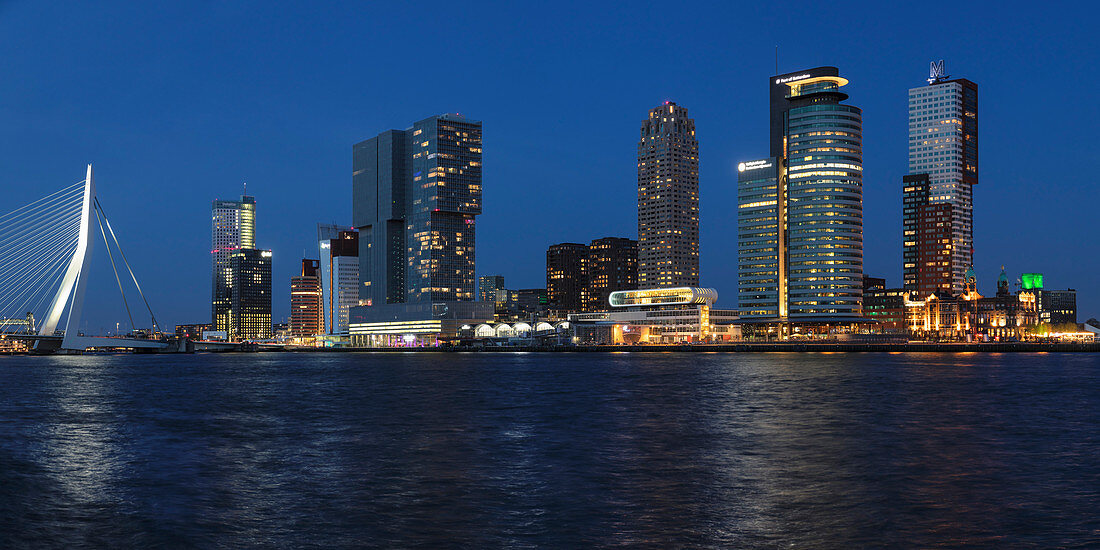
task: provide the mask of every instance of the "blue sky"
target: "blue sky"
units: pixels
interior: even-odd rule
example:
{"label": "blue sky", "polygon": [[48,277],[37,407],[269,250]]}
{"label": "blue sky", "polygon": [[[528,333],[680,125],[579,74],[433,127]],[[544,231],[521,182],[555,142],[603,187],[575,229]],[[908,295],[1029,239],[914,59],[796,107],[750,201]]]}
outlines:
{"label": "blue sky", "polygon": [[[1099,14],[1091,4],[1047,9],[1035,4],[831,2],[795,3],[404,3],[74,3],[0,2],[0,187],[4,212],[82,178],[86,162],[95,164],[99,196],[162,324],[209,321],[209,201],[239,196],[243,181],[258,201],[258,244],[275,252],[274,317],[280,321],[289,311],[289,282],[303,254],[315,258],[315,224],[350,221],[351,144],[434,114],[455,111],[484,122],[484,213],[477,219],[478,274],[504,274],[509,288],[543,287],[546,245],[609,236],[636,237],[636,139],[647,110],[668,99],[685,106],[696,121],[700,150],[702,284],[719,289],[721,305],[734,306],[736,285],[736,162],[767,154],[767,78],[775,72],[775,45],[779,46],[779,72],[832,64],[849,80],[850,103],[864,109],[866,272],[901,284],[901,177],[906,171],[906,89],[923,83],[930,59],[946,59],[948,74],[976,81],[980,88],[980,184],[975,191],[976,267],[982,292],[991,292],[1002,263],[1014,279],[1020,272],[1043,271],[1048,287],[1079,289],[1080,320],[1100,315],[1100,293],[1093,279],[1100,266],[1094,213],[1098,200],[1094,138],[1100,112],[1092,97],[1100,86],[1100,44],[1090,23]],[[94,332],[126,319],[108,265],[97,259],[85,326]]]}

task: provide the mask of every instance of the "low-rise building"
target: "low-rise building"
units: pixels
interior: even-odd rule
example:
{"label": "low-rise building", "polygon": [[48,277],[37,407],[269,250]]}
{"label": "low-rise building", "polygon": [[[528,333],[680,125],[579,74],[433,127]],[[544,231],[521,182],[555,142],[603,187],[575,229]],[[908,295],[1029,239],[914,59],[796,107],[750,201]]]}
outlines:
{"label": "low-rise building", "polygon": [[975,290],[977,284],[972,267],[965,273],[965,292],[957,296],[939,296],[934,293],[921,300],[906,300],[908,331],[914,337],[923,339],[972,341],[991,340],[1023,340],[1028,336],[1029,328],[1039,324],[1035,293],[1028,291],[1010,293],[1007,277],[1003,269],[997,282],[997,295],[985,298]]}
{"label": "low-rise building", "polygon": [[872,288],[864,290],[863,301],[864,316],[879,322],[879,327],[883,333],[892,334],[905,334],[907,329],[906,316],[906,302],[909,292],[903,289]]}
{"label": "low-rise building", "polygon": [[676,287],[670,288],[619,291],[610,293],[608,302],[611,311],[575,314],[568,316],[576,333],[577,344],[626,344],[649,343],[653,344],[719,342],[740,339],[740,328],[733,323],[739,319],[735,310],[720,310],[711,308],[718,297],[717,291],[709,288]]}
{"label": "low-rise building", "polygon": [[352,307],[350,314],[350,332],[351,344],[356,347],[406,347],[435,346],[459,341],[462,327],[494,322],[494,302],[470,301],[447,301],[440,302],[402,303]]}

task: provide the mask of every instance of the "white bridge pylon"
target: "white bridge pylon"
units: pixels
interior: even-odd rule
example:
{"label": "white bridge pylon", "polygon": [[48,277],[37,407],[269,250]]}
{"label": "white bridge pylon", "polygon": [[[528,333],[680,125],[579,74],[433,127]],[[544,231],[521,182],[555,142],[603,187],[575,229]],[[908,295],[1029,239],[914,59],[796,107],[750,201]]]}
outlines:
{"label": "white bridge pylon", "polygon": [[[156,320],[97,197],[93,169],[89,163],[85,179],[6,214],[0,215],[0,330],[18,339],[33,340],[35,349],[43,350],[58,348],[57,329],[62,317],[66,317],[60,349],[83,350],[94,347],[137,348],[165,348],[167,343],[151,340],[84,336],[79,332],[89,277],[89,258],[96,239],[93,232],[97,229],[102,237],[132,328],[136,329],[115,258],[115,251],[122,260],[150,315],[153,329],[157,328]],[[41,325],[35,326],[35,315],[40,315]]]}
{"label": "white bridge pylon", "polygon": [[86,347],[76,347],[87,279],[86,274],[87,259],[93,240],[91,236],[91,224],[92,206],[95,199],[95,189],[93,169],[90,163],[87,168],[79,228],[77,246],[68,264],[60,286],[50,306],[39,333],[46,336],[53,335],[66,304],[70,306],[65,328],[62,349],[86,349]]}

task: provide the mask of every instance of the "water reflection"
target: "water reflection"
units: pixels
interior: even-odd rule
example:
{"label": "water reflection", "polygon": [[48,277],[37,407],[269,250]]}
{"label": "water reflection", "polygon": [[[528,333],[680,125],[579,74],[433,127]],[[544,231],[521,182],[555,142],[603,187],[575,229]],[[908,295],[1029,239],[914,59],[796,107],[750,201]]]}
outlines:
{"label": "water reflection", "polygon": [[968,545],[1068,546],[1096,540],[1097,420],[1100,390],[1096,360],[1088,356],[889,354],[636,354],[562,354],[310,354],[9,358],[0,364],[0,512],[0,546],[151,546],[510,547],[829,547]]}

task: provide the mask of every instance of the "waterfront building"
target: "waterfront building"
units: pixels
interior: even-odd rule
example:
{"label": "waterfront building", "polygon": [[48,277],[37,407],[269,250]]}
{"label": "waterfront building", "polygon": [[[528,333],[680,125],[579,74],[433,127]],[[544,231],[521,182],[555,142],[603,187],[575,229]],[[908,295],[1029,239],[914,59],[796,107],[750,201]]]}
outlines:
{"label": "waterfront building", "polygon": [[231,278],[227,333],[230,340],[249,340],[268,339],[272,337],[272,294],[271,290],[272,254],[270,250],[241,249],[234,252],[229,259]]}
{"label": "waterfront building", "polygon": [[1036,296],[1037,307],[1039,316],[1039,322],[1055,325],[1077,324],[1076,290],[1072,289],[1059,290],[1039,288],[1032,291]]}
{"label": "waterfront building", "polygon": [[322,285],[319,260],[303,259],[302,264],[301,275],[291,278],[291,310],[289,324],[290,337],[302,339],[311,339],[318,335],[323,333],[324,325],[322,294]]}
{"label": "waterfront building", "polygon": [[[546,288],[533,288],[529,289],[505,290],[508,298],[504,305],[504,316],[509,318],[530,319],[545,315],[549,305],[548,293]],[[499,312],[497,316],[498,321],[502,316]]]}
{"label": "waterfront building", "polygon": [[504,277],[500,275],[479,276],[478,283],[478,295],[480,301],[489,302],[493,302],[497,305],[507,301],[507,289],[505,288]]}
{"label": "waterfront building", "polygon": [[617,237],[607,237],[594,240],[589,244],[584,274],[586,280],[583,295],[583,311],[589,312],[606,311],[609,307],[609,296],[614,292],[638,289],[639,284],[638,259],[639,255],[638,242],[632,239]]}
{"label": "waterfront building", "polygon": [[986,297],[976,292],[977,284],[973,269],[969,268],[964,274],[965,282],[962,293],[958,295],[946,294],[942,296],[934,294],[922,298],[906,299],[906,315],[909,333],[914,337],[922,339],[978,341],[999,340],[1021,340],[1028,336],[1028,331],[1039,323],[1037,299],[1033,291],[1012,292],[1003,267],[997,282],[996,296]]}
{"label": "waterfront building", "polygon": [[563,313],[571,313],[583,311],[585,300],[585,290],[587,279],[588,246],[580,243],[558,243],[548,247],[546,255],[546,285],[550,308]]}
{"label": "waterfront building", "polygon": [[931,181],[928,174],[904,176],[903,203],[903,287],[913,293],[914,297],[922,298],[934,293],[943,296],[958,294],[954,271],[954,227],[958,211],[951,202],[932,202]]}
{"label": "waterfront building", "polygon": [[770,157],[738,164],[738,285],[741,322],[776,326],[818,325],[827,332],[866,321],[861,310],[863,283],[862,141],[861,109],[841,103],[849,97],[839,89],[849,82],[833,67],[822,67],[773,76],[770,80]]}
{"label": "waterfront building", "polygon": [[215,330],[229,332],[230,320],[232,274],[230,270],[231,257],[242,249],[255,249],[255,223],[256,203],[254,197],[242,195],[239,200],[213,200],[212,205],[212,244],[211,248],[212,270],[212,322]]}
{"label": "waterfront building", "polygon": [[213,325],[209,323],[203,324],[185,324],[175,325],[175,336],[179,338],[186,338],[194,340],[202,340],[204,332],[211,331],[213,330]]}
{"label": "waterfront building", "polygon": [[978,165],[977,84],[965,79],[948,79],[942,61],[932,63],[927,85],[910,89],[908,95],[909,122],[908,131],[909,175],[904,178],[903,216],[904,220],[903,249],[904,286],[921,298],[934,292],[940,295],[962,293],[965,285],[965,272],[973,263],[974,244],[973,223],[973,186],[978,183]]}
{"label": "waterfront building", "polygon": [[706,288],[669,288],[617,291],[611,293],[608,299],[611,311],[573,314],[568,317],[576,332],[577,344],[628,344],[647,343],[651,344],[721,342],[740,339],[741,329],[734,323],[739,319],[735,310],[719,310],[711,308],[718,298],[717,290]]}
{"label": "waterfront building", "polygon": [[359,248],[358,233],[353,227],[330,224],[318,224],[318,242],[324,325],[324,333],[331,335],[348,334],[348,316],[350,308],[359,304]]}
{"label": "waterfront building", "polygon": [[878,322],[878,327],[884,334],[903,334],[907,333],[906,312],[906,301],[910,293],[902,288],[889,289],[882,287],[873,287],[864,290],[863,301],[863,311],[868,318]]}
{"label": "waterfront building", "polygon": [[353,224],[359,231],[359,306],[352,308],[350,327],[353,342],[363,345],[430,345],[457,337],[457,332],[439,333],[435,329],[451,330],[455,312],[472,315],[466,322],[480,322],[493,319],[491,304],[475,301],[475,218],[481,211],[482,139],[481,122],[446,113],[419,121],[404,130],[390,130],[353,146]]}
{"label": "waterfront building", "polygon": [[689,117],[687,109],[672,102],[666,102],[650,111],[647,119],[642,123],[637,151],[638,185],[638,284],[640,288],[681,287],[695,287],[699,285],[699,147],[695,135],[695,121]]}

